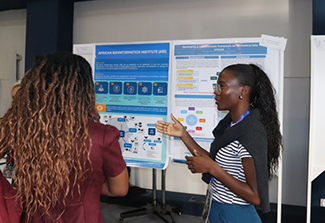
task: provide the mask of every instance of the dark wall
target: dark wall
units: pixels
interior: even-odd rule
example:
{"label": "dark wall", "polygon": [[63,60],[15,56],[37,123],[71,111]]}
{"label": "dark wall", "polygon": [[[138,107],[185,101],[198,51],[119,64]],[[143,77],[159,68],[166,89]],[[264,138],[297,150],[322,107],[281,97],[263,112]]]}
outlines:
{"label": "dark wall", "polygon": [[27,2],[27,17],[26,38],[25,71],[27,71],[31,66],[35,56],[38,55],[42,55],[57,51],[67,51],[72,52],[73,42],[73,9],[74,2],[71,0],[49,0],[45,1],[37,0]]}
{"label": "dark wall", "polygon": [[317,177],[317,178],[312,181],[312,186],[311,197],[312,201],[311,202],[311,222],[314,223],[324,223],[325,221],[325,207],[320,207],[320,200],[321,198],[325,198],[325,170],[324,172]]}
{"label": "dark wall", "polygon": [[313,0],[313,35],[325,35],[325,0]]}

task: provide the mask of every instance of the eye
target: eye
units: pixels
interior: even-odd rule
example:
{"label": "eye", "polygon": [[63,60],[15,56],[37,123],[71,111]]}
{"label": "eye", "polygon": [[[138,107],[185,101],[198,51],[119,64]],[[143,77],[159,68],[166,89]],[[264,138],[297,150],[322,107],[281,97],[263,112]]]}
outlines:
{"label": "eye", "polygon": [[218,84],[221,89],[225,88],[226,87],[225,84],[221,83],[219,84]]}

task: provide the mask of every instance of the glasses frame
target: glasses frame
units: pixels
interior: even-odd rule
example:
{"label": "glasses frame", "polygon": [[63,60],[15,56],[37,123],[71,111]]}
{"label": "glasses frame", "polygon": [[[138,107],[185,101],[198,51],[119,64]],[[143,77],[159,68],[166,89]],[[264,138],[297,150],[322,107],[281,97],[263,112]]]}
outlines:
{"label": "glasses frame", "polygon": [[213,85],[214,90],[217,94],[221,94],[222,90],[228,88],[237,87],[241,87],[244,85],[235,84],[237,85],[231,85],[223,84],[226,86],[222,86],[218,83]]}

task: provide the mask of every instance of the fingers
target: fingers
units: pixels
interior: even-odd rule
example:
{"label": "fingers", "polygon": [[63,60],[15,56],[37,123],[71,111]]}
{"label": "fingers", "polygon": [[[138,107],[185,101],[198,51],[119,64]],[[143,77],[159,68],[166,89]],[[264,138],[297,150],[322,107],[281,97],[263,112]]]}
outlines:
{"label": "fingers", "polygon": [[166,135],[167,131],[167,130],[169,123],[159,120],[155,123],[156,128],[159,133],[165,133]]}
{"label": "fingers", "polygon": [[194,165],[194,161],[193,157],[186,156],[185,159],[186,157],[187,162],[186,163],[188,167],[188,168],[192,173],[196,173],[195,166]]}
{"label": "fingers", "polygon": [[177,123],[178,121],[171,112],[171,118],[174,123]]}
{"label": "fingers", "polygon": [[193,164],[188,164],[188,168],[192,173],[196,173],[195,166],[194,168]]}
{"label": "fingers", "polygon": [[156,120],[158,121],[154,124],[162,124],[167,123],[161,120]]}
{"label": "fingers", "polygon": [[158,132],[161,133],[168,134],[166,135],[177,137],[182,137],[184,133],[184,128],[182,128],[182,124],[176,120],[176,119],[173,115],[172,118],[174,123],[172,123],[161,121],[161,120],[156,122],[155,125],[157,129]]}
{"label": "fingers", "polygon": [[166,122],[159,120],[155,123],[156,128],[157,127],[161,127],[167,124]]}

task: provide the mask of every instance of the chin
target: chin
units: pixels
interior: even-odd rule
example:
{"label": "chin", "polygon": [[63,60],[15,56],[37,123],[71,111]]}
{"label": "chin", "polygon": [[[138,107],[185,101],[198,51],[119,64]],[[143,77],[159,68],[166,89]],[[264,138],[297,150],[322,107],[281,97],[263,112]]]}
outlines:
{"label": "chin", "polygon": [[217,110],[221,111],[225,110],[221,107],[223,106],[219,106],[217,103]]}
{"label": "chin", "polygon": [[220,111],[227,111],[230,110],[226,108],[219,104],[217,104],[217,110]]}

